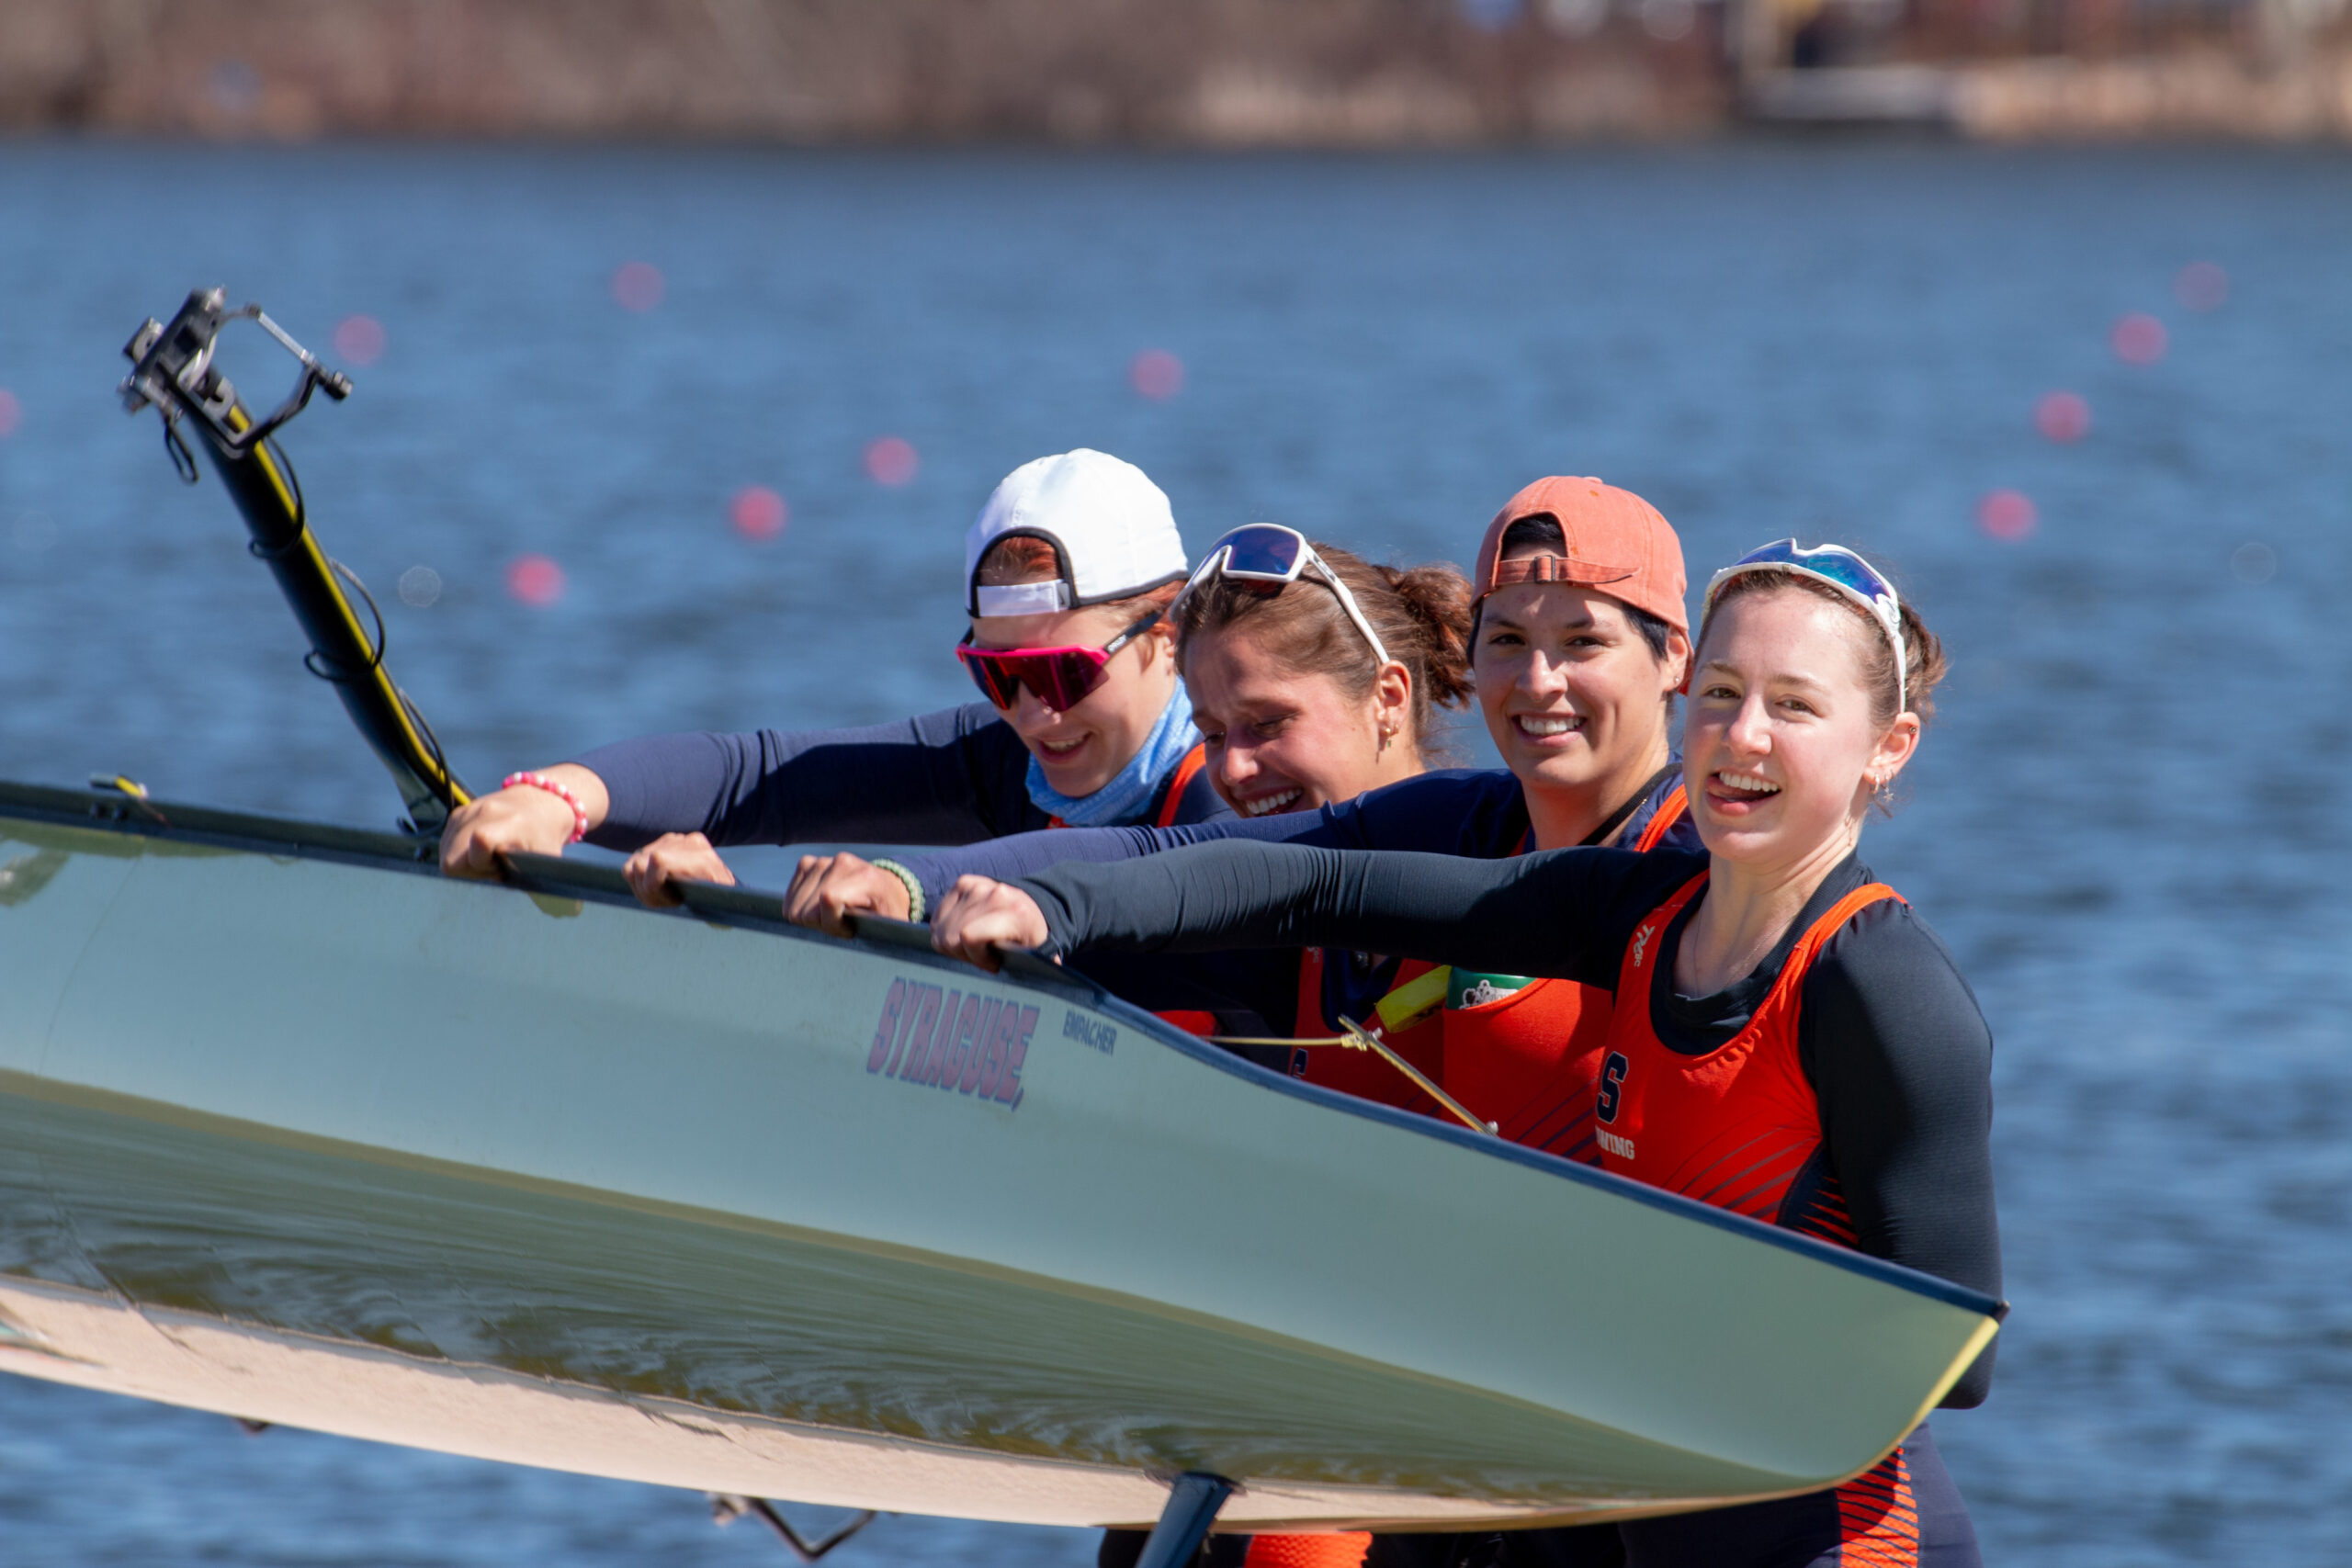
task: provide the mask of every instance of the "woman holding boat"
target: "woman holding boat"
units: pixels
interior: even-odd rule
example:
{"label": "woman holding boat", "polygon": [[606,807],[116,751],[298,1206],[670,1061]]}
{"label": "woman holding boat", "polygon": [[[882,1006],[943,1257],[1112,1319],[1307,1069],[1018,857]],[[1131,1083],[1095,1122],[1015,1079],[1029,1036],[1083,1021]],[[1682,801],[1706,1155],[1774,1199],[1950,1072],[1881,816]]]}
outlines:
{"label": "woman holding boat", "polygon": [[[1863,820],[1915,754],[1945,663],[1936,638],[1867,560],[1833,546],[1804,550],[1792,540],[1753,552],[1710,582],[1684,738],[1691,810],[1705,853],[1576,850],[1486,864],[1464,858],[1226,841],[1115,865],[1067,863],[1012,885],[966,878],[936,911],[933,938],[941,949],[988,964],[999,944],[1080,955],[1098,949],[1151,952],[1325,943],[1575,980],[1615,994],[1592,1110],[1602,1166],[1632,1179],[1996,1294],[2000,1264],[1988,1149],[1990,1036],[1942,942],[1897,893],[1874,880],[1857,854]],[[1633,1568],[1887,1562],[1961,1568],[1981,1561],[1966,1514],[1924,1425],[1882,1463],[1847,1485],[1809,1495],[1619,1526]],[[1979,1404],[1991,1382],[1989,1348],[1943,1402]]]}
{"label": "woman holding boat", "polygon": [[1185,556],[1166,495],[1137,468],[1102,453],[1081,449],[1024,464],[998,487],[966,536],[967,632],[956,652],[988,700],[890,724],[837,731],[663,735],[609,745],[568,763],[510,776],[504,788],[454,812],[443,834],[442,864],[453,875],[492,876],[503,852],[560,853],[571,841],[636,851],[627,872],[647,903],[676,904],[673,878],[732,883],[717,846],[852,840],[955,844],[1062,823],[1171,825],[1229,815],[1203,775],[1204,756],[1176,667],[1167,609],[1185,578]]}
{"label": "woman holding boat", "polygon": [[[1382,567],[1278,525],[1256,524],[1228,533],[1213,546],[1170,615],[1178,632],[1180,666],[1204,741],[1206,777],[1243,820],[1346,799],[1421,773],[1442,756],[1438,709],[1461,705],[1471,692],[1466,650],[1471,617],[1466,582],[1453,567]],[[1269,1016],[1286,1021],[1299,981],[1287,955],[1107,961],[1096,978],[1195,1032],[1267,1033]],[[870,904],[887,896],[903,914],[921,887],[917,874],[889,860],[873,864],[844,855],[804,858],[797,895],[831,873],[833,888],[864,884]],[[1034,837],[1063,842],[1085,834],[1050,830]],[[1383,1070],[1377,1087],[1393,1094],[1395,1080]],[[1270,1066],[1287,1062],[1284,1050],[1265,1058]]]}

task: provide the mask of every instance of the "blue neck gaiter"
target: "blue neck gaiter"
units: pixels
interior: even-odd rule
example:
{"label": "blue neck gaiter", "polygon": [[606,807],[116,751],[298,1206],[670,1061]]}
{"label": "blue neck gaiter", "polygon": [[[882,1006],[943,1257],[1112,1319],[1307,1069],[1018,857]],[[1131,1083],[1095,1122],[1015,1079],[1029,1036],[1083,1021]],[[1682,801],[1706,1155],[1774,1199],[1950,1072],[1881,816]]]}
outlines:
{"label": "blue neck gaiter", "polygon": [[1041,765],[1033,755],[1027,767],[1026,788],[1029,797],[1038,807],[1075,827],[1119,826],[1140,820],[1148,810],[1163,782],[1198,741],[1188,694],[1181,680],[1149,736],[1128,764],[1102,787],[1081,798],[1062,795],[1047,783]]}

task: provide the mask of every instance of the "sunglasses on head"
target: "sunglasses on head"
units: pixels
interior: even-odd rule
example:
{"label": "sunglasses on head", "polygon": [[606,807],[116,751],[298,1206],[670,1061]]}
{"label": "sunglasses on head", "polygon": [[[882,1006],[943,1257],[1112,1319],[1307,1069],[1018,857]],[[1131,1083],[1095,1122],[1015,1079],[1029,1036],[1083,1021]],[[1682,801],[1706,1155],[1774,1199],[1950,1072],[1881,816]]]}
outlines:
{"label": "sunglasses on head", "polygon": [[1238,581],[1269,598],[1300,577],[1311,566],[1335,594],[1347,615],[1366,640],[1381,667],[1394,661],[1345,584],[1300,532],[1282,525],[1250,524],[1228,532],[1214,544],[1185,586],[1187,593],[1216,577]]}
{"label": "sunglasses on head", "polygon": [[1711,614],[1723,587],[1736,577],[1765,572],[1800,575],[1825,582],[1868,611],[1890,640],[1894,652],[1898,679],[1898,713],[1907,708],[1907,667],[1900,617],[1900,603],[1893,584],[1860,555],[1839,545],[1822,545],[1807,550],[1792,538],[1760,547],[1712,576],[1702,597],[1702,617]]}
{"label": "sunglasses on head", "polygon": [[1017,704],[1021,688],[1025,685],[1047,709],[1066,713],[1103,683],[1110,657],[1164,617],[1165,607],[1155,607],[1101,648],[1077,647],[998,649],[973,647],[969,630],[955,650],[979,690],[1000,710],[1011,711]]}

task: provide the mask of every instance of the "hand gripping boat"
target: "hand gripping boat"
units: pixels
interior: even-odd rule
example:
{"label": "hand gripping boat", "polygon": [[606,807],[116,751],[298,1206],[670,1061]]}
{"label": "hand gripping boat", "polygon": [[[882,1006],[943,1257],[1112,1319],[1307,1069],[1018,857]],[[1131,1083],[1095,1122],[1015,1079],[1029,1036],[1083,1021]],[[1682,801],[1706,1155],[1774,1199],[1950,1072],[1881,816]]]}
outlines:
{"label": "hand gripping boat", "polygon": [[[518,856],[503,886],[441,879],[431,840],[231,815],[112,793],[0,786],[0,1367],[173,1404],[477,1456],[758,1497],[1058,1525],[1162,1523],[1153,1553],[1180,1556],[1206,1527],[1464,1529],[1664,1512],[1824,1487],[1865,1470],[1906,1435],[1995,1333],[2000,1304],[1966,1290],[1459,1128],[1331,1094],[1248,1065],[1021,953],[992,977],[932,954],[920,930],[876,922],[847,942],[784,926],[774,897],[696,886],[682,912],[644,910],[609,869]],[[459,791],[445,767],[377,733],[417,814]],[[380,660],[321,645],[313,665],[380,672]]]}

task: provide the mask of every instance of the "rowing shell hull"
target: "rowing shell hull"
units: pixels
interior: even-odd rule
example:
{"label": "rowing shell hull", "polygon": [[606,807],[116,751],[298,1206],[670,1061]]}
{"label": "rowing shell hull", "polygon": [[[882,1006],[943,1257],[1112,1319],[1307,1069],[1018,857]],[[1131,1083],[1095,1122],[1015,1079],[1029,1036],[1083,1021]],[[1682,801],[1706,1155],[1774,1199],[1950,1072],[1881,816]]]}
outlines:
{"label": "rowing shell hull", "polygon": [[[181,1405],[446,1451],[666,1484],[817,1503],[1057,1525],[1148,1524],[1175,1472],[1205,1469],[1239,1482],[1225,1526],[1463,1528],[1666,1511],[1827,1486],[1871,1465],[1920,1419],[1994,1333],[1998,1304],[1957,1288],[1460,1130],[1327,1094],[1229,1058],[1067,976],[987,977],[894,942],[837,942],[775,925],[773,902],[715,893],[686,916],[635,908],[609,872],[531,862],[518,889],[441,880],[404,840],[164,807],[169,826],[69,793],[6,786],[0,803],[0,1368]],[[922,1083],[910,1045],[933,987],[1001,1004],[975,1072]]]}

